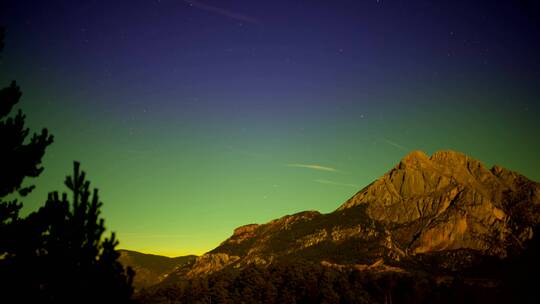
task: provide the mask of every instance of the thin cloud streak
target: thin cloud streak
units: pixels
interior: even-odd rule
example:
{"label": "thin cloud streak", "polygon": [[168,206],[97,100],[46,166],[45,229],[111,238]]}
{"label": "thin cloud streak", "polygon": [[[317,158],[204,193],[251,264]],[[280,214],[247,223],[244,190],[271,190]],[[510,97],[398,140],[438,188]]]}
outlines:
{"label": "thin cloud streak", "polygon": [[404,151],[406,152],[410,151],[410,149],[393,141],[389,140],[385,138],[380,138],[379,140],[382,142],[387,144]]}
{"label": "thin cloud streak", "polygon": [[322,184],[331,185],[340,186],[344,186],[349,187],[358,188],[358,186],[353,184],[341,183],[328,180],[320,179],[316,179],[318,180],[313,180],[316,182]]}
{"label": "thin cloud streak", "polygon": [[230,18],[242,22],[254,24],[258,24],[259,22],[257,19],[244,15],[231,11],[225,9],[210,5],[198,1],[190,0],[184,0],[189,6],[193,7],[212,13]]}
{"label": "thin cloud streak", "polygon": [[335,172],[339,172],[339,170],[335,169],[335,168],[323,166],[315,164],[287,164],[288,168],[289,167],[306,168],[315,170],[324,171]]}

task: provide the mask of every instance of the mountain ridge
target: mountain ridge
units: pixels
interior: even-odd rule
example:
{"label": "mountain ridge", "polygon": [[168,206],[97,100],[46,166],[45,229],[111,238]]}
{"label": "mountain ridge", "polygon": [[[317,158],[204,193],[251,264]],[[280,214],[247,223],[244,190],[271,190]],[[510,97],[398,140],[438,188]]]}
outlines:
{"label": "mountain ridge", "polygon": [[413,258],[417,255],[454,250],[470,250],[487,255],[505,257],[532,237],[532,228],[539,224],[540,185],[515,172],[497,166],[487,169],[481,162],[462,153],[451,151],[439,151],[430,156],[420,151],[413,151],[401,159],[399,163],[385,174],[358,192],[331,213],[323,214],[316,211],[305,211],[279,218],[263,224],[249,224],[236,228],[231,236],[214,249],[197,258],[190,270],[168,277],[175,281],[183,276],[192,277],[210,274],[226,268],[241,268],[251,264],[266,265],[281,261],[301,259],[343,265],[372,265],[376,263],[399,267],[402,261]]}

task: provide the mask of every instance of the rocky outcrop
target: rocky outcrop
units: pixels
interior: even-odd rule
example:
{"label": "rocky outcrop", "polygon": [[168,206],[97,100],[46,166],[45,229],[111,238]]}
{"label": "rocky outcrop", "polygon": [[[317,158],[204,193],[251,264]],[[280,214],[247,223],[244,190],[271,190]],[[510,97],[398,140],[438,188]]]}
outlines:
{"label": "rocky outcrop", "polygon": [[422,152],[416,151],[403,158],[399,164],[375,182],[358,193],[337,209],[342,210],[365,204],[367,215],[372,219],[392,227],[393,233],[400,236],[400,246],[411,253],[422,253],[432,251],[466,248],[484,251],[494,254],[505,255],[508,243],[525,241],[529,236],[524,234],[516,237],[516,229],[530,231],[531,226],[539,224],[537,220],[528,221],[529,227],[512,227],[511,222],[523,216],[515,213],[514,207],[521,201],[525,201],[530,214],[537,214],[532,211],[540,202],[539,185],[516,173],[497,166],[490,169],[485,168],[482,163],[458,152],[446,151],[438,152],[429,157]]}
{"label": "rocky outcrop", "polygon": [[237,261],[241,258],[237,256],[231,256],[227,254],[223,253],[207,253],[197,258],[192,268],[187,274],[188,277],[192,277],[205,274],[210,274],[219,271]]}

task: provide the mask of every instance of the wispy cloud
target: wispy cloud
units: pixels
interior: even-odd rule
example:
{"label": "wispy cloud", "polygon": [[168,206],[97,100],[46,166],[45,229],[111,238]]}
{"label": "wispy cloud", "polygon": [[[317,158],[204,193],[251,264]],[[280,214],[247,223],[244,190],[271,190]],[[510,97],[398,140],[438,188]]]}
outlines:
{"label": "wispy cloud", "polygon": [[218,7],[203,3],[203,2],[192,0],[184,0],[189,6],[193,7],[212,13],[230,18],[242,22],[254,24],[258,24],[259,22],[257,19],[235,12]]}
{"label": "wispy cloud", "polygon": [[341,183],[328,180],[320,179],[316,179],[318,180],[313,180],[316,182],[322,184],[333,185],[338,186],[342,186],[349,187],[358,188],[358,185],[345,183]]}
{"label": "wispy cloud", "polygon": [[334,172],[338,172],[340,171],[332,167],[323,166],[315,164],[305,164],[292,163],[286,165],[289,167],[306,168],[315,170],[324,171]]}
{"label": "wispy cloud", "polygon": [[385,138],[380,138],[379,141],[380,141],[387,144],[392,146],[398,149],[408,152],[410,149],[400,144]]}

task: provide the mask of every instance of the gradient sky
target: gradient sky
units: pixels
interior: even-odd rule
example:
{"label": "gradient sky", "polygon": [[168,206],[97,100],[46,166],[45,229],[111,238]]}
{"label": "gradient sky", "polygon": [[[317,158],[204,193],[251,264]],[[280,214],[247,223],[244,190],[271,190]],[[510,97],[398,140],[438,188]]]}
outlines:
{"label": "gradient sky", "polygon": [[24,200],[25,215],[44,203],[47,191],[64,190],[63,179],[71,170],[72,160],[79,160],[94,186],[100,189],[107,229],[117,232],[123,248],[168,255],[199,254],[209,250],[231,235],[234,228],[249,223],[259,223],[304,210],[331,212],[356,192],[391,168],[408,152],[419,149],[429,154],[442,149],[458,150],[481,160],[488,166],[499,164],[539,181],[540,53],[540,11],[533,1],[399,1],[395,0],[275,1],[187,1],[177,0],[83,1],[44,1],[4,0],[0,6],[0,24],[7,26],[6,46],[0,60],[0,86],[6,86],[14,78],[24,90],[20,105],[34,131],[46,126],[55,137],[44,158],[45,171],[35,182],[38,188]]}

